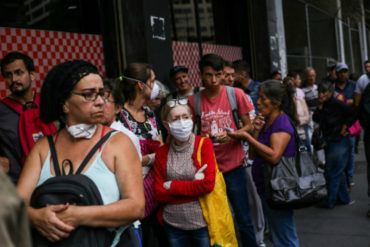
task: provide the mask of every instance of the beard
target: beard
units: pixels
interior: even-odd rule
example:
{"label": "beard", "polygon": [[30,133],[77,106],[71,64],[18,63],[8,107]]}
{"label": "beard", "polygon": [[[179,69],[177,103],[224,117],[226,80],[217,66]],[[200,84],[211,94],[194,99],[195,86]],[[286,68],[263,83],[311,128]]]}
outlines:
{"label": "beard", "polygon": [[[31,84],[32,83],[28,83],[28,85],[25,85],[19,82],[13,82],[9,87],[10,90],[12,94],[18,97],[22,97],[23,96],[29,91]],[[17,88],[13,88],[16,84]]]}

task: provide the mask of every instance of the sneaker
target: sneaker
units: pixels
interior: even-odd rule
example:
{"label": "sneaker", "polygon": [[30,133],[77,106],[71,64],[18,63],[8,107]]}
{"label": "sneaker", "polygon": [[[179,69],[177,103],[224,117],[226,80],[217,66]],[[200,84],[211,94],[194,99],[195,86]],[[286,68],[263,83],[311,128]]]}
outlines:
{"label": "sneaker", "polygon": [[259,243],[258,242],[258,247],[266,247],[266,244],[263,242]]}

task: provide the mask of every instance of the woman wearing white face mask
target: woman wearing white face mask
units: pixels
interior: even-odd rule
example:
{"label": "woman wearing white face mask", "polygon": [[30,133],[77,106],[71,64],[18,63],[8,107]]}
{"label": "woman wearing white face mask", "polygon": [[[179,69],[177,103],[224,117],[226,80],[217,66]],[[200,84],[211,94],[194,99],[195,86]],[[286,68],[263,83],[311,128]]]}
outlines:
{"label": "woman wearing white face mask", "polygon": [[[154,188],[156,199],[162,205],[158,215],[164,226],[170,246],[205,246],[209,247],[211,243],[208,226],[199,198],[213,191],[215,185],[216,169],[216,163],[212,143],[210,139],[196,136],[192,133],[193,123],[191,116],[191,111],[187,103],[187,98],[167,101],[162,110],[162,116],[163,124],[170,134],[170,142],[159,148],[156,154],[154,166],[155,179]],[[198,155],[201,155],[200,163]]]}
{"label": "woman wearing white face mask", "polygon": [[158,205],[154,198],[154,194],[153,187],[154,177],[152,169],[155,152],[162,143],[162,139],[157,128],[157,124],[154,112],[149,107],[145,106],[148,101],[157,97],[160,88],[155,83],[155,75],[153,69],[149,64],[141,63],[131,63],[126,68],[123,75],[119,77],[120,83],[120,87],[124,96],[125,100],[121,113],[119,116],[119,120],[126,128],[130,130],[139,138],[142,156],[142,169],[144,180],[144,191],[146,203],[145,214],[145,218],[141,221],[142,225],[143,239],[143,246],[152,246],[157,244],[160,246],[167,246],[163,241],[165,238],[160,226],[156,220],[155,215]]}

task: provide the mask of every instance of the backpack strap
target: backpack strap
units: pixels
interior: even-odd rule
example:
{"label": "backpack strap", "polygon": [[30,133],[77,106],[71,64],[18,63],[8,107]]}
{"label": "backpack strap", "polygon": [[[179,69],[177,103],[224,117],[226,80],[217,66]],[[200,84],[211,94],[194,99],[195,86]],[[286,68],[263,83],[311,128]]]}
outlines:
{"label": "backpack strap", "polygon": [[106,134],[105,134],[103,138],[101,138],[97,144],[93,147],[83,161],[77,170],[75,174],[80,174],[82,171],[86,166],[89,161],[95,153],[100,147],[101,146],[106,142],[111,135],[113,133],[118,131],[111,131]]}
{"label": "backpack strap", "polygon": [[5,104],[8,107],[14,111],[19,114],[22,114],[23,112],[23,105],[16,101],[8,97],[4,98],[1,102]]}
{"label": "backpack strap", "polygon": [[238,130],[239,129],[241,128],[239,120],[237,104],[236,99],[235,90],[233,87],[227,86],[226,85],[226,89],[229,102],[231,108],[234,121]]}
{"label": "backpack strap", "polygon": [[[77,170],[75,174],[80,174],[82,171],[86,166],[89,161],[95,153],[107,140],[111,135],[112,133],[117,131],[110,131],[101,138],[90,151],[81,164]],[[59,168],[59,165],[56,151],[55,146],[52,135],[48,135],[47,137],[49,144],[50,149],[52,158],[53,160],[53,164],[56,177],[57,176],[61,176],[61,172]],[[70,166],[70,171],[68,175],[71,175],[73,171],[72,170],[72,166]],[[68,162],[72,164],[69,160],[65,160]],[[66,175],[64,171],[63,169],[63,175]]]}
{"label": "backpack strap", "polygon": [[53,161],[54,171],[56,176],[61,176],[61,171],[60,173],[59,165],[56,152],[55,145],[53,140],[53,136],[52,135],[48,135],[47,137],[49,144],[51,154]]}
{"label": "backpack strap", "polygon": [[201,134],[200,133],[201,127],[201,92],[199,91],[194,94],[194,105],[195,117],[197,129],[197,135]]}

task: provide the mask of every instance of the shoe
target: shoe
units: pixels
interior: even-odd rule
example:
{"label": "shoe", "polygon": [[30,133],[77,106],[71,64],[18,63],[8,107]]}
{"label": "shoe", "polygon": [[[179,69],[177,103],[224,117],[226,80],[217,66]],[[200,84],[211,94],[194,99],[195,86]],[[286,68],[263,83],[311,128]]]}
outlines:
{"label": "shoe", "polygon": [[316,205],[317,208],[332,209],[334,208],[334,205],[332,206],[322,202]]}
{"label": "shoe", "polygon": [[345,203],[340,201],[337,201],[336,204],[339,205],[351,205],[355,203],[355,200],[350,200],[350,201]]}
{"label": "shoe", "polygon": [[262,242],[260,243],[258,243],[258,247],[266,247],[266,244]]}

